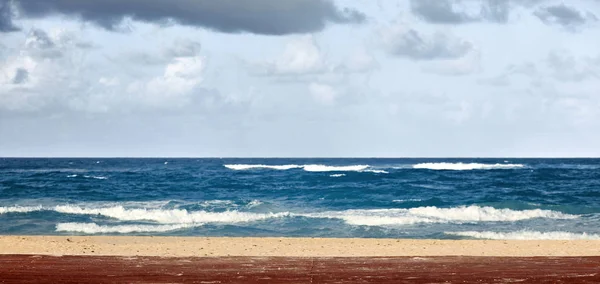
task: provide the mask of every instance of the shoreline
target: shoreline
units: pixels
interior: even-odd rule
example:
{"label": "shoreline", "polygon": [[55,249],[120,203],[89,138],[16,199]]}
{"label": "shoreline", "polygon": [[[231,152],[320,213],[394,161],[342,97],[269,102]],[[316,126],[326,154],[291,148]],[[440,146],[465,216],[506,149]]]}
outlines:
{"label": "shoreline", "polygon": [[557,257],[580,256],[600,256],[600,240],[447,240],[425,239],[384,239],[328,238],[231,237],[165,237],[143,236],[0,236],[0,255],[44,255],[131,256],[186,257],[242,257],[246,256],[259,257],[385,257],[408,256],[479,256],[502,257]]}

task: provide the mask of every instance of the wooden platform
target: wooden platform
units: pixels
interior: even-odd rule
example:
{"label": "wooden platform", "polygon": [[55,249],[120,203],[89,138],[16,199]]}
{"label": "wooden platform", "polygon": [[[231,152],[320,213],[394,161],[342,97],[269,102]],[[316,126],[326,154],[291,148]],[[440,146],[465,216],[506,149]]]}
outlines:
{"label": "wooden platform", "polygon": [[600,257],[420,257],[408,257],[314,258],[266,257],[169,258],[151,257],[74,256],[0,255],[0,283],[499,283],[600,283]]}

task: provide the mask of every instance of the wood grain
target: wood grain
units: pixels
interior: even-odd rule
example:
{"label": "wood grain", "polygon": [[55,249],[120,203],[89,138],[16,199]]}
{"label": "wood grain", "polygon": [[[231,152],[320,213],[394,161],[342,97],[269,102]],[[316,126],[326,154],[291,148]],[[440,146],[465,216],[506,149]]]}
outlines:
{"label": "wood grain", "polygon": [[291,257],[216,257],[192,258],[100,256],[54,256],[32,255],[1,255],[0,260],[0,283],[499,283],[600,283],[600,257],[386,257],[347,257],[343,258]]}

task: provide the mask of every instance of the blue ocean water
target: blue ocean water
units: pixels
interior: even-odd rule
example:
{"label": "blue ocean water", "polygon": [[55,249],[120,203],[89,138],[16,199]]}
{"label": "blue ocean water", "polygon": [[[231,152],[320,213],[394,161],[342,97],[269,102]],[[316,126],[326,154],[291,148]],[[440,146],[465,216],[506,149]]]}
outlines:
{"label": "blue ocean water", "polygon": [[600,239],[600,159],[173,159],[169,158],[143,159],[27,159],[1,158],[0,163],[0,234],[103,235],[252,236],[397,238],[474,239]]}

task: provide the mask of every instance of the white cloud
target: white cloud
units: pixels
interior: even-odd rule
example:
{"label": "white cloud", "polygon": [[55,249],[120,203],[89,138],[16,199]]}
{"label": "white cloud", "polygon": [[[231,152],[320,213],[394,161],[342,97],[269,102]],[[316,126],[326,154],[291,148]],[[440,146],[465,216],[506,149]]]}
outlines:
{"label": "white cloud", "polygon": [[340,94],[331,86],[326,84],[316,83],[311,83],[309,86],[309,90],[313,98],[318,102],[325,105],[333,105]]}
{"label": "white cloud", "polygon": [[273,60],[256,66],[264,70],[260,73],[268,75],[302,75],[320,73],[327,71],[327,65],[323,55],[313,36],[308,35],[298,37],[291,40],[287,43],[283,52],[280,56]]}
{"label": "white cloud", "polygon": [[172,62],[167,65],[162,76],[158,76],[148,81],[137,81],[129,84],[126,91],[141,104],[149,105],[155,107],[160,107],[171,106],[182,107],[190,103],[192,92],[203,81],[202,74],[205,67],[205,58],[198,56],[194,57],[182,57],[174,58]]}

